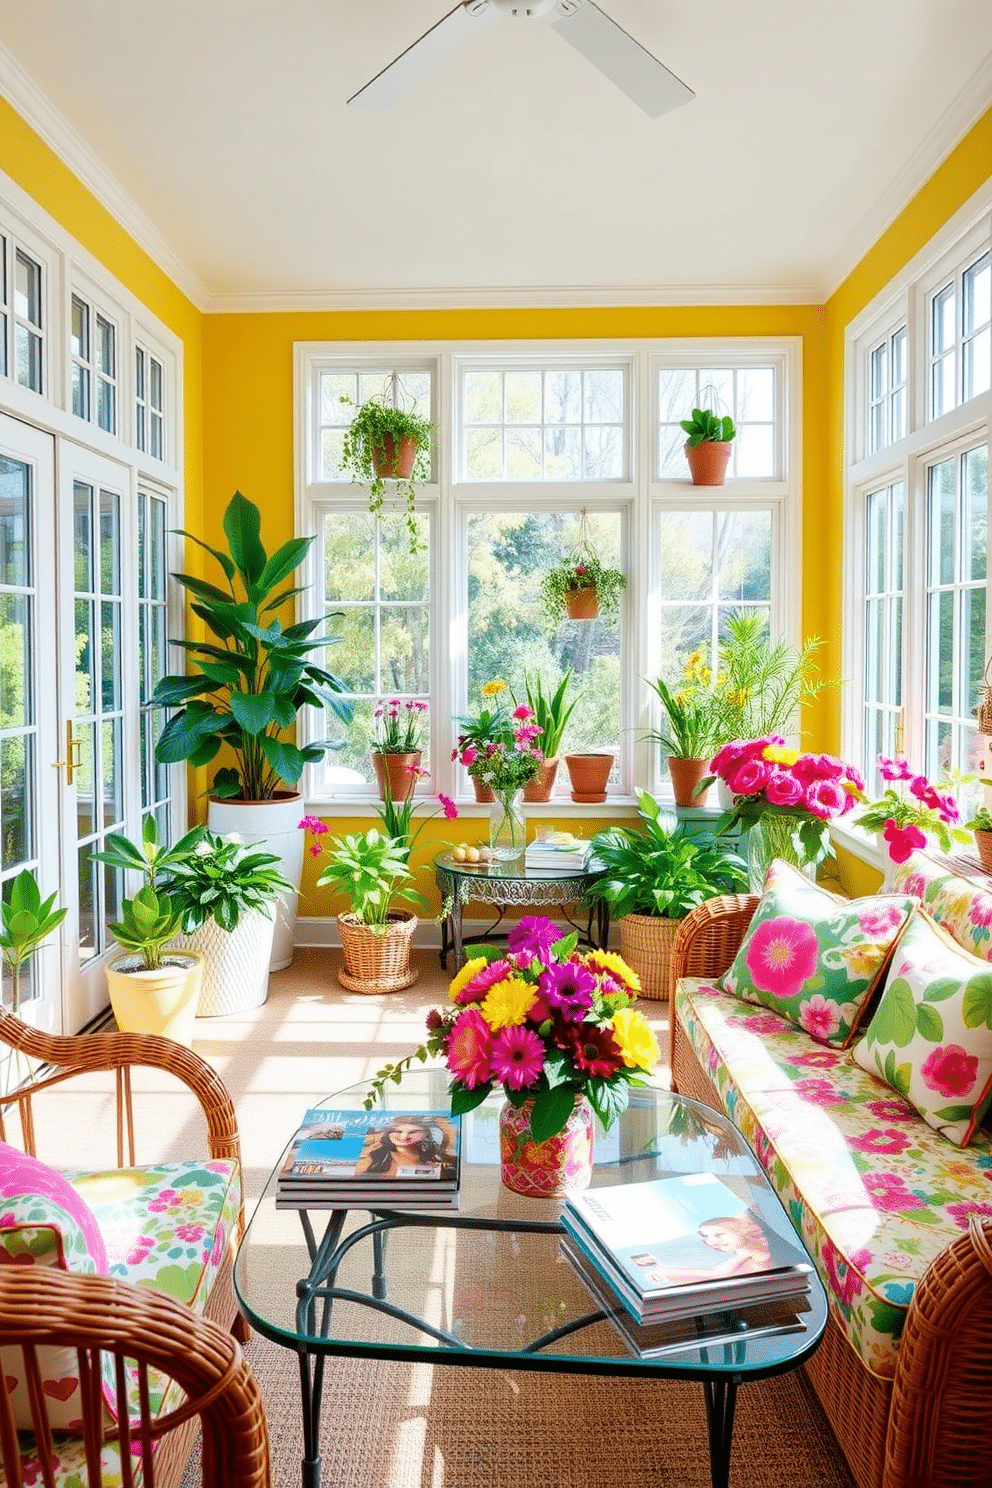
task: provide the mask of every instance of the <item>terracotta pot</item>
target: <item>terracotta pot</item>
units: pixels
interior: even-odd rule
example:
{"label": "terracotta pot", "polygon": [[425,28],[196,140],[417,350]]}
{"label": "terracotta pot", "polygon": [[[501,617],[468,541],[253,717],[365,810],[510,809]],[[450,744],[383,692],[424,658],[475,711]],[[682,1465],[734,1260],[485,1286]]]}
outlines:
{"label": "terracotta pot", "polygon": [[490,804],[495,801],[495,794],[492,788],[475,777],[470,777],[474,790],[476,803]]}
{"label": "terracotta pot", "polygon": [[599,614],[598,597],[596,587],[592,585],[580,590],[567,590],[564,597],[567,617],[571,620],[595,620]]}
{"label": "terracotta pot", "polygon": [[386,783],[388,779],[389,793],[395,802],[406,801],[415,789],[417,777],[413,772],[415,767],[420,765],[421,751],[407,753],[372,753],[372,761],[381,798],[386,800]]}
{"label": "terracotta pot", "polygon": [[976,846],[980,863],[985,868],[992,871],[992,830],[974,829],[974,834]]}
{"label": "terracotta pot", "polygon": [[418,441],[408,436],[397,441],[391,434],[384,434],[382,446],[374,448],[371,453],[373,470],[377,477],[385,479],[408,479],[412,474],[419,447]]}
{"label": "terracotta pot", "polygon": [[527,782],[523,788],[523,800],[530,802],[546,802],[550,800],[553,794],[560,760],[556,757],[551,759],[546,759],[542,764],[540,776],[534,780]]}
{"label": "terracotta pot", "polygon": [[403,911],[387,916],[387,923],[383,934],[361,924],[352,913],[341,914],[337,918],[344,956],[344,967],[336,973],[339,983],[349,990],[369,994],[391,992],[404,989],[418,980],[419,970],[410,967],[410,946],[418,921],[414,913]]}
{"label": "terracotta pot", "polygon": [[571,754],[565,756],[572,787],[571,796],[574,801],[589,804],[601,803],[607,799],[606,785],[614,760],[613,753],[592,753],[588,754]]}
{"label": "terracotta pot", "polygon": [[695,446],[685,445],[684,450],[688,463],[693,484],[713,486],[724,484],[727,466],[729,462],[731,451],[731,442],[705,440]]}
{"label": "terracotta pot", "polygon": [[709,792],[710,786],[699,795],[695,794],[696,788],[709,772],[709,759],[690,759],[673,756],[668,757],[668,768],[676,806],[684,807],[705,805]]}

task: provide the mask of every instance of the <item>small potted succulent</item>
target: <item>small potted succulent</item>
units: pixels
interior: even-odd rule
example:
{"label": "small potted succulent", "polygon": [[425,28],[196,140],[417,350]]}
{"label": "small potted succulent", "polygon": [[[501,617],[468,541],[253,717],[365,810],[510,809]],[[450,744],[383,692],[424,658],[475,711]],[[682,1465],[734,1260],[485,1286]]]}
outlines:
{"label": "small potted succulent", "polygon": [[965,825],[967,829],[973,831],[980,864],[985,868],[992,871],[992,812],[986,805],[977,809]]}
{"label": "small potted succulent", "polygon": [[608,623],[614,622],[618,616],[621,597],[627,581],[621,571],[607,566],[590,547],[581,547],[557,562],[541,579],[541,595],[548,618],[555,624],[566,618],[572,620],[593,620],[601,616]]}
{"label": "small potted succulent", "polygon": [[684,448],[693,484],[702,485],[723,485],[731,451],[731,444],[737,433],[733,419],[729,415],[721,416],[709,410],[694,408],[690,419],[679,421],[688,437]]}
{"label": "small potted succulent", "polygon": [[[429,453],[433,424],[415,413],[371,397],[359,406],[345,434],[341,455],[341,466],[355,481],[369,485],[369,511],[377,516],[384,505],[386,479],[395,481],[397,499],[405,503],[406,521],[411,552],[421,546],[416,516],[416,481],[429,477]],[[340,401],[347,403],[353,401],[344,395]]]}

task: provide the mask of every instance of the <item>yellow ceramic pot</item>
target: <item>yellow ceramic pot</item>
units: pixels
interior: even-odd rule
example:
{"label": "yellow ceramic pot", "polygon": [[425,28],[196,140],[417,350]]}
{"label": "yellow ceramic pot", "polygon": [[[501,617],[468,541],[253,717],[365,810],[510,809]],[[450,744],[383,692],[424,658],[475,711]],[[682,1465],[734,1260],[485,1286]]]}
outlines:
{"label": "yellow ceramic pot", "polygon": [[202,981],[203,959],[199,952],[185,951],[164,951],[162,967],[154,970],[145,969],[138,955],[130,952],[117,958],[107,965],[106,972],[110,1002],[120,1031],[164,1036],[191,1048],[197,1006]]}

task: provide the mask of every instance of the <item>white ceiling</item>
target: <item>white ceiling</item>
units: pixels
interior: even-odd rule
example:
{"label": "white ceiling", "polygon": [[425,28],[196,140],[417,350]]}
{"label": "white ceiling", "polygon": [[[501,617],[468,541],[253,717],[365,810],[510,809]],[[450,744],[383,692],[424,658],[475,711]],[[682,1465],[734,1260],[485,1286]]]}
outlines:
{"label": "white ceiling", "polygon": [[396,304],[818,302],[825,298],[992,100],[992,0],[599,0],[601,7],[697,93],[688,106],[652,121],[542,22],[504,18],[472,38],[387,112],[345,107],[345,99],[450,9],[455,0],[4,0],[0,8],[0,88],[204,309]]}

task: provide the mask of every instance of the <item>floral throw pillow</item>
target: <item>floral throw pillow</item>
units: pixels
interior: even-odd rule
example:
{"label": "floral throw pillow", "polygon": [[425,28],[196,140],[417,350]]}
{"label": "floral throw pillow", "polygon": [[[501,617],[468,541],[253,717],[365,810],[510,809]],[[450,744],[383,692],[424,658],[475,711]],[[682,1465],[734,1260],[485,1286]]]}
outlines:
{"label": "floral throw pillow", "polygon": [[857,1063],[903,1095],[927,1122],[959,1148],[968,1144],[992,1097],[992,965],[961,948],[922,908],[916,908],[895,951],[877,1010],[851,1055]]}
{"label": "floral throw pillow", "polygon": [[[38,1160],[0,1141],[0,1265],[47,1266],[91,1274],[107,1274],[107,1252],[94,1214],[62,1175]],[[75,1348],[45,1347],[37,1351],[49,1421],[53,1430],[80,1431],[83,1425],[78,1360]],[[20,1346],[0,1347],[0,1366],[3,1370],[17,1430],[32,1430],[32,1417]],[[112,1357],[103,1357],[103,1390],[105,1403],[112,1412],[117,1404]]]}
{"label": "floral throw pillow", "polygon": [[717,984],[721,989],[744,1000],[770,1008],[820,1042],[845,1048],[853,1037],[885,969],[891,950],[916,901],[908,896],[880,896],[844,901],[818,887],[789,865],[776,859],[769,869],[762,898],[731,968]]}

